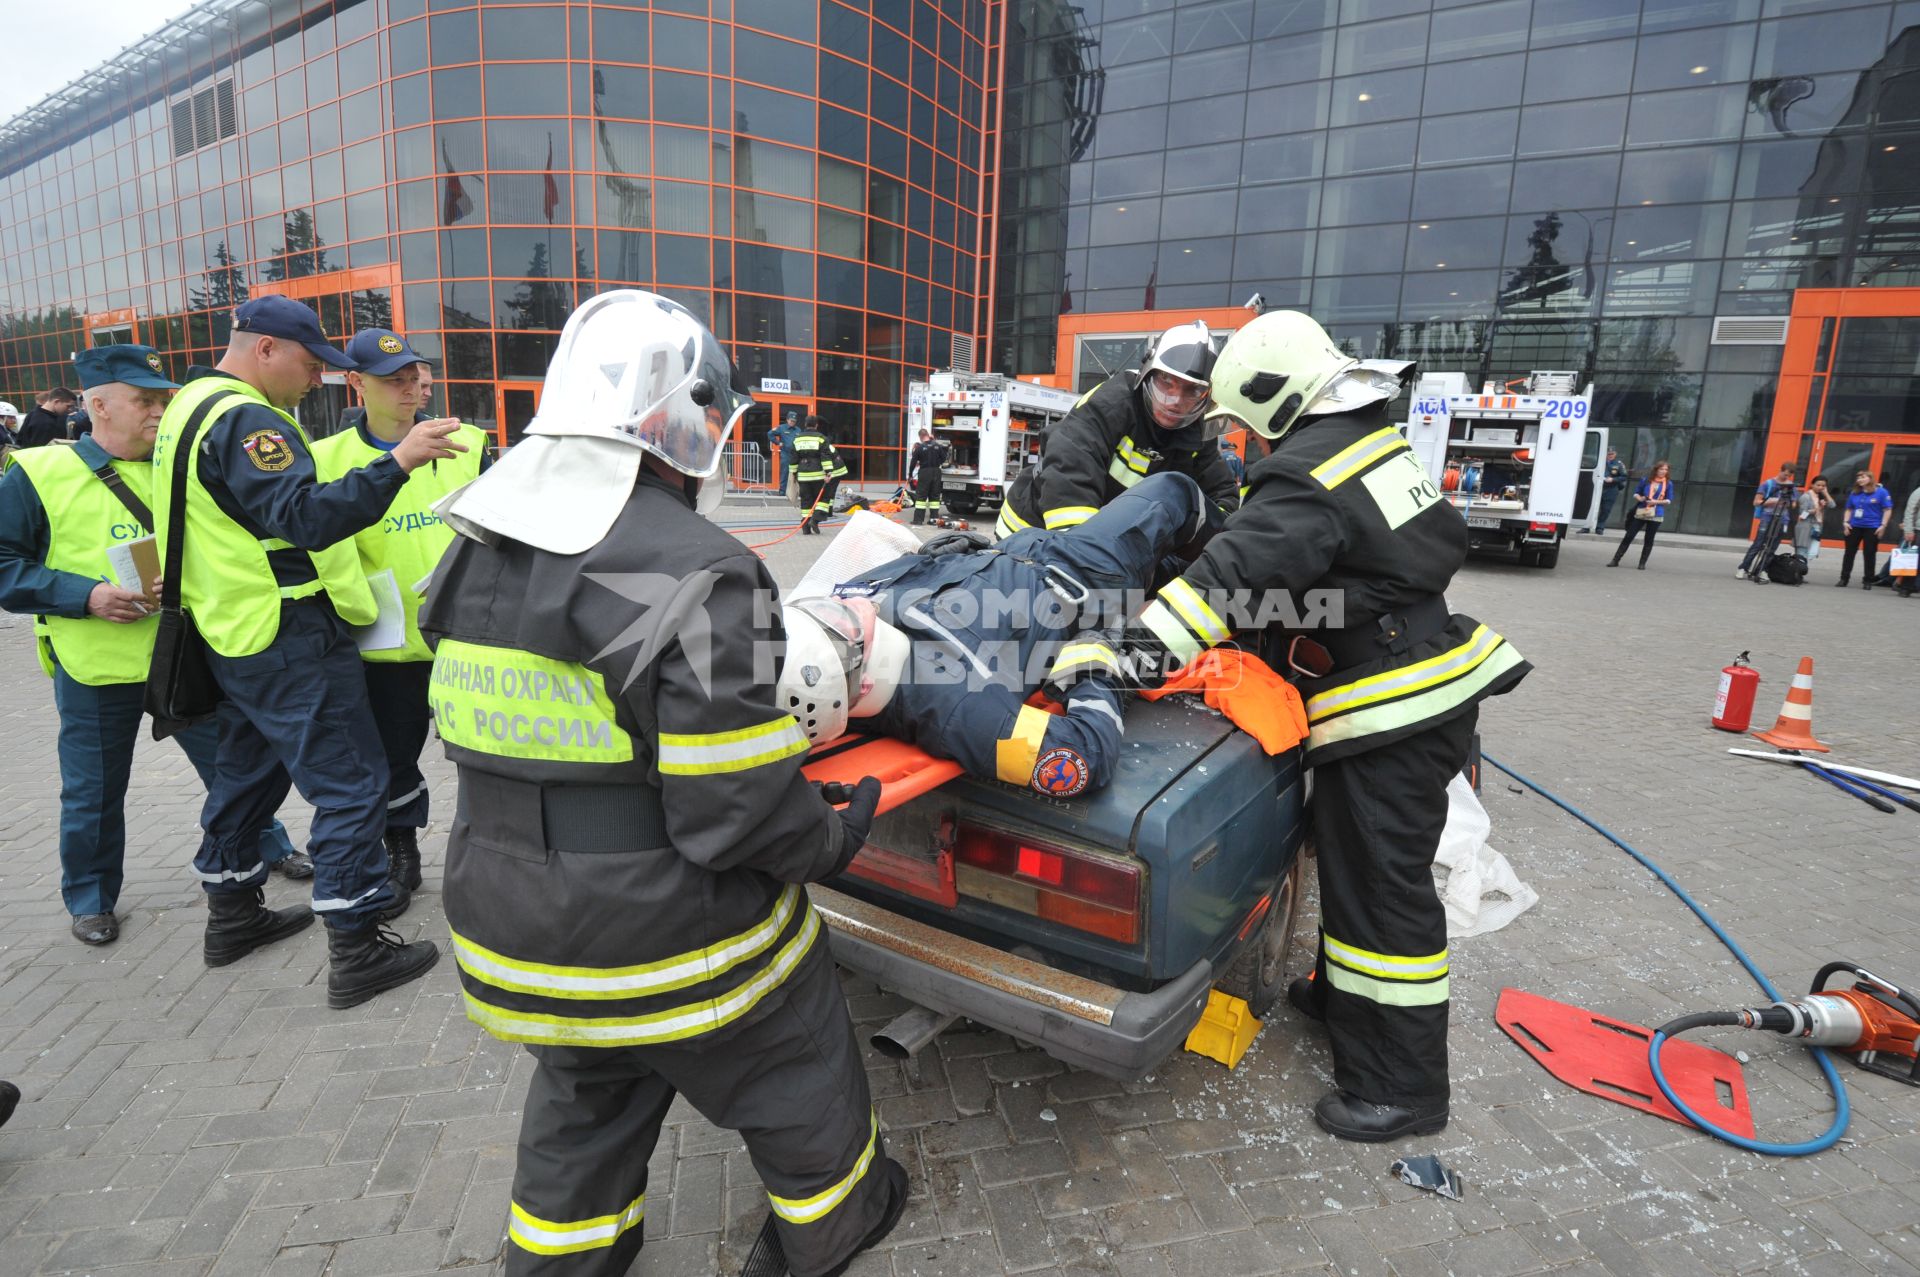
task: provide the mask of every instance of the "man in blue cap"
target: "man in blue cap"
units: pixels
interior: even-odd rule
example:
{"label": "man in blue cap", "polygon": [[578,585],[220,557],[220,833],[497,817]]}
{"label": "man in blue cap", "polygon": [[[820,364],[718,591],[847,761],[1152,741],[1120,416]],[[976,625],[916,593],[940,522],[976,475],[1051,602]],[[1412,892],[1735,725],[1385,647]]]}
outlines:
{"label": "man in blue cap", "polygon": [[309,847],[315,870],[312,910],[329,924],[329,1005],[348,1008],[425,973],[439,957],[431,941],[406,944],[378,924],[405,911],[410,892],[391,879],[383,842],[388,777],[350,627],[373,623],[378,611],[351,538],[381,518],[411,470],[464,452],[449,423],[417,423],[390,452],[330,483],[319,480],[306,434],[289,412],[320,380],[323,367],[349,368],[352,361],[328,343],[313,310],[291,299],[266,295],[237,307],[229,346],[216,368],[187,381],[160,422],[154,450],[154,501],[163,560],[179,537],[180,579],[167,581],[204,638],[210,671],[222,694],[216,774],[202,817],[203,839],[194,865],[209,894],[206,959],[217,966],[292,932],[310,919],[264,908],[260,888],[265,872],[247,833],[296,786],[314,809]]}
{"label": "man in blue cap", "polygon": [[[74,361],[93,428],[72,445],[24,450],[0,484],[0,608],[34,615],[39,662],[54,682],[61,778],[60,853],[63,895],[75,937],[90,945],[107,944],[119,935],[115,910],[122,882],[126,831],[123,804],[143,709],[143,690],[155,638],[154,610],[144,593],[116,585],[108,550],[151,534],[151,454],[155,429],[176,385],[162,374],[160,356],[145,346],[115,345],[82,350]],[[312,867],[268,810],[254,828],[253,844],[261,859],[289,878],[312,877]],[[177,739],[203,781],[211,787],[218,734],[210,722],[179,732]]]}
{"label": "man in blue cap", "polygon": [[[433,511],[435,504],[486,469],[488,436],[476,427],[442,417],[457,428],[453,436],[468,447],[464,454],[415,470],[379,520],[355,535],[362,572],[400,608],[398,643],[361,647],[368,697],[389,773],[384,839],[393,877],[410,891],[422,884],[418,831],[428,823],[430,795],[418,764],[432,714],[428,697],[434,655],[417,629],[424,585],[454,536]],[[322,478],[336,479],[391,452],[417,422],[425,420],[434,380],[430,363],[393,330],[374,328],[357,332],[345,350],[357,367],[346,378],[364,406],[344,413],[338,432],[314,443],[313,456]]]}

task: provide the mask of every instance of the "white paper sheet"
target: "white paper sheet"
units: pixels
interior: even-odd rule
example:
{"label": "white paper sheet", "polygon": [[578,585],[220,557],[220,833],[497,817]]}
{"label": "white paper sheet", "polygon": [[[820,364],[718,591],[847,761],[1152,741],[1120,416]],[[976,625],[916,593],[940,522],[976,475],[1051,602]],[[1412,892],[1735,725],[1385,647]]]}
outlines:
{"label": "white paper sheet", "polygon": [[379,612],[372,623],[363,627],[353,627],[356,644],[361,652],[393,650],[403,647],[406,641],[405,615],[397,582],[392,568],[366,578]]}

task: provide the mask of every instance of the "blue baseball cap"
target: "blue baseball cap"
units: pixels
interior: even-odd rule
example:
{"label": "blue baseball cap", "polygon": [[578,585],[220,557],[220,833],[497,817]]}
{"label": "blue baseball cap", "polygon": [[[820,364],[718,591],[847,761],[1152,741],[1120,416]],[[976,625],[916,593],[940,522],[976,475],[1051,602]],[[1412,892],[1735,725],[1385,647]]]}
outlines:
{"label": "blue baseball cap", "polygon": [[391,330],[382,328],[370,328],[358,332],[347,345],[346,353],[360,373],[375,376],[387,376],[416,362],[432,365],[433,361],[417,354],[401,336]]}
{"label": "blue baseball cap", "polygon": [[276,337],[297,342],[313,355],[334,368],[344,370],[355,368],[354,362],[328,342],[315,311],[295,300],[277,295],[269,295],[251,299],[237,307],[232,318],[235,331]]}
{"label": "blue baseball cap", "polygon": [[134,344],[117,344],[83,349],[74,354],[73,363],[82,390],[116,382],[142,388],[178,390],[179,384],[164,376],[161,356],[151,347]]}

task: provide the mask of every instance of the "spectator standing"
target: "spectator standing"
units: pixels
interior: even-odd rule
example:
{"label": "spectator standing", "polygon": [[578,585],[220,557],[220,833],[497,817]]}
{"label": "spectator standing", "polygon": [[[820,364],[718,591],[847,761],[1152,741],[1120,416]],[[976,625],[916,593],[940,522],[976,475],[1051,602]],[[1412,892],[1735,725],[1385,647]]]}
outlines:
{"label": "spectator standing", "polygon": [[1794,549],[1810,563],[1818,557],[1824,519],[1834,500],[1823,477],[1816,477],[1808,487],[1802,491],[1797,499],[1798,517],[1794,529]]}
{"label": "spectator standing", "polygon": [[1893,502],[1885,488],[1877,483],[1872,472],[1862,469],[1856,475],[1854,487],[1846,495],[1846,519],[1845,550],[1837,586],[1843,588],[1849,585],[1857,553],[1864,550],[1863,590],[1871,590],[1875,573],[1878,544],[1891,519]]}
{"label": "spectator standing", "polygon": [[18,438],[17,433],[20,423],[19,411],[11,402],[0,401],[0,447],[12,447],[17,445]]}
{"label": "spectator standing", "polygon": [[[176,385],[159,374],[160,357],[145,346],[115,345],[83,350],[75,365],[94,413],[95,429],[72,446],[25,451],[0,484],[0,608],[36,614],[36,645],[42,667],[51,678],[59,721],[57,750],[61,782],[59,840],[63,895],[73,936],[89,946],[110,943],[120,934],[115,910],[123,879],[125,836],[124,799],[143,713],[145,684],[158,622],[143,595],[114,585],[107,548],[143,537],[150,530],[153,432]],[[311,878],[313,869],[265,807],[249,841],[264,862],[290,878]],[[175,736],[204,783],[212,784],[218,741],[216,726],[206,721]]]}
{"label": "spectator standing", "polygon": [[1648,477],[1640,482],[1634,493],[1635,507],[1629,516],[1625,535],[1608,566],[1617,566],[1637,535],[1644,531],[1644,538],[1637,567],[1641,570],[1645,569],[1657,531],[1664,518],[1665,509],[1672,499],[1672,487],[1669,462],[1663,460],[1656,463]]}
{"label": "spectator standing", "polygon": [[1765,481],[1757,488],[1752,501],[1753,514],[1757,521],[1752,533],[1750,544],[1736,572],[1736,579],[1764,579],[1764,553],[1773,516],[1792,500],[1797,474],[1792,464],[1783,462],[1777,475]]}
{"label": "spectator standing", "polygon": [[1241,457],[1229,441],[1222,439],[1219,445],[1222,457],[1244,497],[1246,486],[1246,467]]}
{"label": "spectator standing", "polygon": [[1618,458],[1617,449],[1610,447],[1607,451],[1605,464],[1602,469],[1602,484],[1597,515],[1594,527],[1579,529],[1583,533],[1605,534],[1611,511],[1628,482],[1629,477],[1626,465]]}
{"label": "spectator standing", "polygon": [[78,401],[76,392],[64,385],[36,395],[36,407],[30,411],[22,422],[18,434],[18,445],[23,448],[44,446],[58,439],[68,439],[66,420]]}
{"label": "spectator standing", "polygon": [[[1913,547],[1920,543],[1920,486],[1916,486],[1915,490],[1910,494],[1903,511],[1902,522],[1903,535],[1901,544],[1905,547]],[[1901,597],[1912,597],[1916,587],[1916,577],[1898,577],[1894,581],[1896,593]]]}
{"label": "spectator standing", "polygon": [[800,432],[801,428],[798,411],[789,410],[781,424],[770,433],[770,441],[777,449],[777,463],[776,488],[783,493],[787,490],[793,440]]}

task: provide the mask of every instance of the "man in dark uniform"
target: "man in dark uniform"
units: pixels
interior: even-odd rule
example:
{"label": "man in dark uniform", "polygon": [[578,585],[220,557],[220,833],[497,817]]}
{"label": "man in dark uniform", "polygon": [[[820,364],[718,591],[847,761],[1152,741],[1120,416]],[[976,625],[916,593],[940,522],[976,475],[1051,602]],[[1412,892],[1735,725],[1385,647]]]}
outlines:
{"label": "man in dark uniform", "polygon": [[921,428],[919,439],[909,458],[909,478],[914,499],[913,525],[922,525],[938,511],[942,494],[941,469],[947,458],[949,450],[946,444],[935,439],[930,429]]}
{"label": "man in dark uniform", "polygon": [[1197,322],[1171,327],[1142,352],[1140,367],[1117,374],[1084,395],[1067,416],[1046,431],[1039,466],[1022,468],[1001,507],[995,530],[1003,538],[1030,526],[1056,531],[1075,526],[1145,476],[1170,470],[1189,475],[1199,483],[1216,521],[1239,505],[1239,486],[1220,453],[1214,430],[1204,417],[1215,354],[1207,325]]}
{"label": "man in dark uniform", "polygon": [[739,1131],[771,1201],[762,1243],[797,1277],[837,1275],[895,1224],[907,1198],[907,1175],[884,1151],[859,1050],[822,927],[803,886],[839,873],[862,846],[880,791],[867,779],[840,813],[801,775],[807,737],[774,697],[771,676],[784,638],[765,564],[701,514],[723,495],[722,454],[749,402],[718,343],[683,306],[652,294],[620,289],[593,297],[568,318],[528,437],[440,512],[460,534],[433,578],[420,624],[436,648],[432,689],[439,732],[461,777],[445,880],[446,908],[468,1016],[499,1039],[527,1043],[537,1062],[524,1111],[509,1220],[506,1273],[620,1277],[643,1246],[648,1159],[676,1093],[714,1124]]}
{"label": "man in dark uniform", "polygon": [[1374,1141],[1439,1131],[1448,1118],[1446,918],[1430,872],[1448,809],[1447,784],[1464,766],[1480,700],[1512,689],[1531,667],[1489,627],[1449,611],[1442,593],[1465,558],[1467,535],[1460,513],[1445,501],[1386,414],[1407,366],[1365,365],[1345,354],[1304,313],[1269,311],[1232,335],[1213,372],[1216,409],[1276,443],[1269,456],[1250,467],[1248,499],[1184,572],[1161,589],[1126,632],[1122,659],[1134,675],[1184,664],[1230,635],[1236,612],[1327,590],[1342,609],[1339,628],[1270,631],[1269,665],[1302,673],[1309,729],[1305,763],[1316,770],[1310,810],[1321,887],[1322,929],[1316,976],[1289,989],[1295,1007],[1326,1022],[1332,1041],[1337,1089],[1317,1102],[1315,1120],[1339,1138]]}
{"label": "man in dark uniform", "polygon": [[798,410],[789,410],[781,424],[770,432],[770,442],[776,450],[777,460],[776,485],[777,491],[784,494],[787,488],[789,472],[793,464],[793,439],[801,432]]}
{"label": "man in dark uniform", "polygon": [[68,438],[67,419],[77,403],[77,396],[73,390],[64,386],[59,386],[36,396],[36,405],[22,421],[18,433],[18,446],[22,448],[41,447]]}
{"label": "man in dark uniform", "polygon": [[[856,729],[910,741],[935,756],[952,759],[974,774],[1063,798],[1106,785],[1122,735],[1122,706],[1112,684],[1117,668],[1114,653],[1097,632],[1118,623],[1125,599],[1149,588],[1162,561],[1205,529],[1202,493],[1187,475],[1167,473],[1145,479],[1087,521],[1063,532],[1027,529],[994,548],[948,554],[943,543],[978,543],[969,533],[937,538],[921,553],[907,555],[837,585],[831,597],[794,599],[787,604],[788,650],[778,690],[816,745],[836,739],[853,719]],[[1025,702],[1044,686],[1066,708],[1057,716]]]}
{"label": "man in dark uniform", "polygon": [[420,422],[390,452],[331,483],[319,482],[305,433],[288,412],[319,381],[322,368],[351,362],[327,342],[313,311],[290,299],[268,295],[237,308],[231,341],[216,370],[188,381],[161,419],[154,451],[154,508],[163,562],[174,537],[184,537],[181,579],[172,583],[207,644],[209,665],[222,693],[217,771],[202,816],[204,836],[194,863],[209,895],[206,959],[220,965],[309,924],[306,911],[264,909],[258,888],[264,873],[253,839],[293,784],[314,808],[309,848],[315,871],[312,911],[329,923],[329,1005],[346,1008],[424,973],[438,957],[432,942],[404,944],[377,924],[404,911],[410,894],[391,880],[383,842],[388,776],[349,625],[369,625],[378,613],[351,536],[383,515],[413,469],[466,450],[449,439],[454,423]]}

